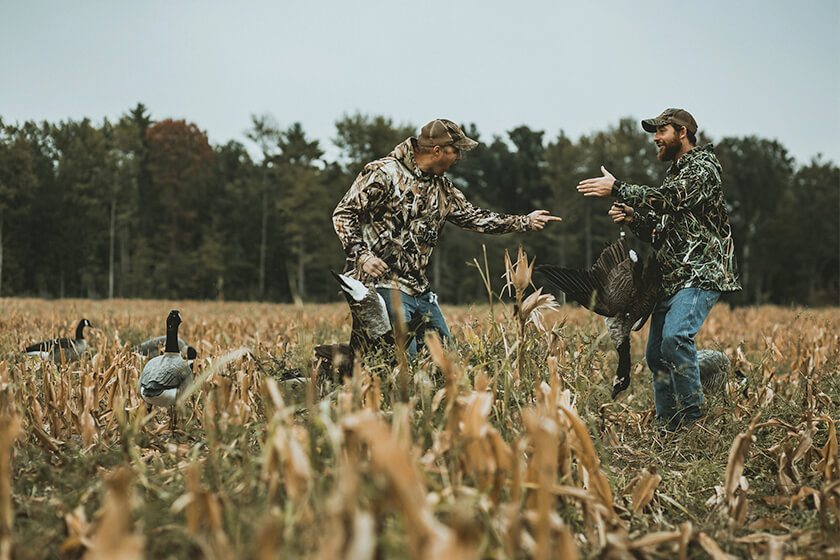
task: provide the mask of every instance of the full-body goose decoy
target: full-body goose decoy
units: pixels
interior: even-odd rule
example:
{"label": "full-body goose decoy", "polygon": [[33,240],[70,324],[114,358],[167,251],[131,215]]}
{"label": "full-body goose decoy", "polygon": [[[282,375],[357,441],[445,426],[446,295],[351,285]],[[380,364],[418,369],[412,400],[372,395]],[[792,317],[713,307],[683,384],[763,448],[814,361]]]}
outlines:
{"label": "full-body goose decoy", "polygon": [[605,317],[611,340],[618,353],[619,361],[612,389],[612,399],[628,387],[630,382],[630,344],[629,337],[631,330],[639,330],[647,320],[656,302],[660,283],[660,273],[658,265],[652,254],[644,265],[634,251],[628,249],[626,241],[623,237],[604,249],[590,270],[569,269],[553,265],[540,265],[536,269],[553,284],[583,306]]}
{"label": "full-body goose decoy", "polygon": [[163,354],[152,358],[146,363],[141,374],[139,382],[140,394],[151,410],[151,405],[171,408],[171,428],[173,432],[177,417],[175,407],[177,398],[192,382],[192,369],[188,363],[180,354],[178,344],[178,328],[182,321],[179,311],[174,310],[169,313],[166,322],[166,342]]}
{"label": "full-body goose decoy", "polygon": [[80,358],[83,353],[87,350],[87,342],[84,338],[84,328],[93,326],[86,318],[82,318],[79,322],[76,328],[75,338],[63,337],[44,341],[32,344],[25,348],[25,353],[32,356],[37,356],[43,359],[50,359],[57,363],[74,361]]}
{"label": "full-body goose decoy", "polygon": [[368,287],[360,281],[345,275],[333,273],[350,307],[352,320],[350,342],[327,345],[320,345],[315,348],[315,359],[321,363],[320,367],[323,372],[328,372],[335,367],[342,376],[352,374],[354,359],[373,349],[392,347],[394,342],[392,327],[383,298],[372,285]]}

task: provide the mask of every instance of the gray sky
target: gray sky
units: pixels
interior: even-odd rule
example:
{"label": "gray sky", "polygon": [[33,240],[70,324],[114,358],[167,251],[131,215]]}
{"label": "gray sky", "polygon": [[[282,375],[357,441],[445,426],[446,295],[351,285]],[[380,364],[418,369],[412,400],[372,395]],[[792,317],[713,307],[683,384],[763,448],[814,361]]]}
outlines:
{"label": "gray sky", "polygon": [[684,107],[694,114],[702,131],[714,138],[753,135],[778,140],[803,165],[818,153],[840,164],[840,0],[582,1],[317,1],[117,1],[0,0],[0,114],[5,122],[117,119],[140,101],[148,107],[153,119],[185,119],[205,130],[214,144],[244,139],[252,114],[271,114],[283,129],[296,121],[331,154],[335,120],[350,112],[387,115],[397,123],[421,125],[437,116],[477,125],[484,140],[524,124],[554,139],[562,129],[571,139],[615,125],[621,117],[648,118],[671,106]]}

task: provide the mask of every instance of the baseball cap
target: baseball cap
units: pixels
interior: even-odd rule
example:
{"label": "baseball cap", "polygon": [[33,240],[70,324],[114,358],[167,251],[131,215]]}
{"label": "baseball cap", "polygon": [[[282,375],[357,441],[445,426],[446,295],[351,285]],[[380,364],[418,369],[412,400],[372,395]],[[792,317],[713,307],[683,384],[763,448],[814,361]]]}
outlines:
{"label": "baseball cap", "polygon": [[693,116],[687,111],[683,109],[673,108],[667,108],[658,117],[642,120],[641,122],[643,129],[648,132],[656,132],[657,127],[668,124],[673,124],[686,127],[689,132],[693,133],[697,133],[697,124]]}
{"label": "baseball cap", "polygon": [[423,147],[444,146],[451,145],[460,150],[467,151],[471,150],[477,146],[478,142],[466,136],[462,130],[452,121],[445,119],[436,119],[424,125],[418,138],[418,144]]}

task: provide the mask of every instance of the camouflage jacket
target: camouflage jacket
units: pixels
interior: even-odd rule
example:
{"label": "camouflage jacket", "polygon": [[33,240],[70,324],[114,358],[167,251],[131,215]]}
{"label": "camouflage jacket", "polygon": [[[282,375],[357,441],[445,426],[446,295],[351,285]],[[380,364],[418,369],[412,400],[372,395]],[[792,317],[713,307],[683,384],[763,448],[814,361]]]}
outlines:
{"label": "camouflage jacket", "polygon": [[364,281],[360,266],[373,255],[385,260],[391,272],[377,279],[375,286],[398,289],[410,295],[418,295],[428,292],[431,287],[425,273],[436,242],[446,220],[464,229],[488,233],[502,233],[531,230],[529,216],[505,215],[478,208],[471,204],[447,177],[424,173],[416,165],[413,148],[414,138],[409,138],[400,144],[387,156],[366,165],[336,208],[333,214],[333,224],[348,257],[348,273]]}
{"label": "camouflage jacket", "polygon": [[733,239],[721,184],[721,167],[710,144],[691,149],[670,166],[661,187],[634,185],[616,181],[614,191],[620,201],[637,209],[629,228],[640,238],[653,244],[663,275],[663,299],[669,298],[682,288],[695,287],[723,292],[735,291],[741,288],[737,275]]}

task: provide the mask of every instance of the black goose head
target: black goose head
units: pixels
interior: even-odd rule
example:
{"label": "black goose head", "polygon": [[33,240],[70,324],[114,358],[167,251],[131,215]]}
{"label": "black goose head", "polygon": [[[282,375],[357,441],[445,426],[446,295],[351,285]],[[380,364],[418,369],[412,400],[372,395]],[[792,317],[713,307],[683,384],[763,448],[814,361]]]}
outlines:
{"label": "black goose head", "polygon": [[169,314],[166,321],[166,340],[164,352],[169,353],[179,353],[180,351],[178,344],[178,330],[179,326],[182,322],[181,316],[179,310],[172,310]]}
{"label": "black goose head", "polygon": [[383,298],[378,294],[373,286],[367,286],[355,279],[345,275],[331,272],[338,282],[349,305],[353,316],[370,337],[377,338],[382,336],[391,331],[391,325]]}
{"label": "black goose head", "polygon": [[92,327],[92,325],[86,318],[82,318],[78,324],[76,330],[75,339],[80,340],[84,338],[83,328],[87,327]]}
{"label": "black goose head", "polygon": [[182,321],[180,313],[178,310],[172,310],[169,314],[166,321],[167,331],[171,328],[176,328],[180,325]]}

